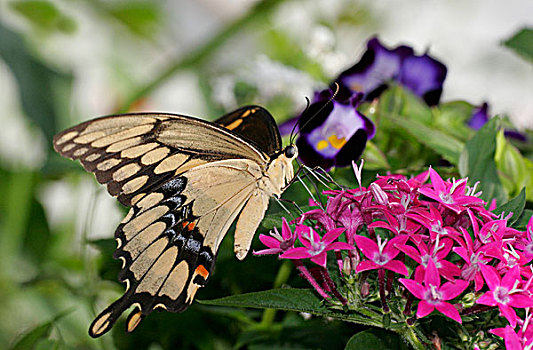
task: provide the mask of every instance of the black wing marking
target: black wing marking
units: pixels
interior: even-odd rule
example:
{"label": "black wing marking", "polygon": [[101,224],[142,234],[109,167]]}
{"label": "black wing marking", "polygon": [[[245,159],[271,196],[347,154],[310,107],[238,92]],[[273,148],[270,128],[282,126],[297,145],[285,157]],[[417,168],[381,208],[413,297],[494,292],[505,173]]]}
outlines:
{"label": "black wing marking", "polygon": [[281,150],[282,145],[280,133],[275,121],[271,114],[265,109],[259,106],[246,106],[225,115],[213,122],[221,125],[254,144],[265,153],[271,156]]}
{"label": "black wing marking", "polygon": [[[94,337],[100,336],[108,331],[124,311],[132,305],[137,307],[128,320],[128,331],[132,331],[144,317],[158,307],[174,312],[183,311],[191,304],[198,288],[204,286],[212,272],[219,244],[232,223],[255,189],[255,181],[248,175],[238,177],[239,169],[216,165],[220,163],[227,164],[228,160],[208,164],[209,169],[204,171],[192,170],[166,182],[135,204],[114,233],[120,244],[113,257],[123,260],[123,267],[118,279],[128,285],[124,295],[99,314],[90,327],[89,334]],[[227,173],[212,180],[213,186],[204,191],[198,190],[191,191],[191,184],[205,183],[205,178],[224,171],[233,172],[233,176]],[[226,195],[228,187],[233,189],[230,194]],[[212,172],[205,176],[208,171]]]}

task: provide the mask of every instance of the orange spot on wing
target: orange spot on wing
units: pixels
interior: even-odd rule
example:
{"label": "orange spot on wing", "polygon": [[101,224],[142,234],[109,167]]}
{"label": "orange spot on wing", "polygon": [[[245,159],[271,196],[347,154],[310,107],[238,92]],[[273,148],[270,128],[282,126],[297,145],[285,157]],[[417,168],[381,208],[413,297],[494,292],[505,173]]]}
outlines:
{"label": "orange spot on wing", "polygon": [[194,228],[196,224],[195,222],[192,222],[188,224],[187,229],[190,231],[192,231]]}
{"label": "orange spot on wing", "polygon": [[184,228],[190,223],[187,221],[183,221],[182,224],[182,228]]}
{"label": "orange spot on wing", "polygon": [[209,272],[207,270],[203,265],[199,265],[196,269],[195,272],[199,275],[203,277],[205,280],[209,276]]}

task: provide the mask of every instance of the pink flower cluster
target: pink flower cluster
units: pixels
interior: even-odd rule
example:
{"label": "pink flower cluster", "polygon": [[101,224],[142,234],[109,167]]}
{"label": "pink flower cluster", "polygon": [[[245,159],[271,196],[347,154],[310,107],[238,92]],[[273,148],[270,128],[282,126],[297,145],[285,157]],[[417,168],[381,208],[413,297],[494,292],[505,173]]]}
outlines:
{"label": "pink flower cluster", "polygon": [[[305,213],[292,222],[296,227],[293,231],[284,218],[280,234],[276,228],[270,235],[260,235],[259,240],[269,248],[253,253],[258,254],[279,254],[280,259],[291,259],[301,273],[324,298],[335,297],[345,305],[347,298],[332,281],[327,268],[327,253],[332,252],[335,256],[340,274],[346,276],[354,272],[363,280],[373,270],[378,272],[379,294],[384,312],[389,312],[387,300],[394,289],[394,281],[398,281],[404,289],[402,297],[407,299],[403,313],[409,316],[413,303],[417,302],[416,318],[423,318],[436,310],[461,324],[462,316],[497,308],[509,325],[504,328],[492,329],[492,333],[504,338],[508,349],[524,349],[533,346],[533,330],[529,308],[533,306],[533,270],[529,264],[533,257],[533,218],[529,221],[526,231],[520,231],[507,226],[512,213],[503,213],[499,216],[493,213],[494,203],[489,209],[474,188],[467,186],[467,179],[444,180],[432,169],[410,179],[402,175],[380,176],[366,188],[361,186],[361,169],[353,165],[359,185],[356,189],[332,190],[324,192],[328,199],[325,208],[316,202],[310,201],[316,208]],[[474,296],[475,305],[466,308],[463,302],[467,293]],[[360,283],[362,299],[368,294],[368,284]],[[308,259],[313,263],[310,269],[304,262]]]}

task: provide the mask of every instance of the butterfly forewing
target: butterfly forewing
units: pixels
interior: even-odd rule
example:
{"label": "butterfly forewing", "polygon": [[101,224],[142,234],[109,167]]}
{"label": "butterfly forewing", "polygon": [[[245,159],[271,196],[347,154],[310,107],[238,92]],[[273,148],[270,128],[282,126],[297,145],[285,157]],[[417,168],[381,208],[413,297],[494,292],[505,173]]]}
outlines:
{"label": "butterfly forewing", "polygon": [[223,128],[194,118],[176,115],[151,113],[149,114],[131,114],[105,117],[86,122],[62,132],[54,137],[54,149],[63,156],[80,161],[87,171],[94,172],[99,182],[107,185],[108,193],[117,197],[122,204],[129,206],[166,181],[172,178],[175,174],[212,161],[235,158],[248,158],[264,164],[268,156],[245,141]]}
{"label": "butterfly forewing", "polygon": [[281,150],[281,139],[279,131],[271,114],[263,108],[258,106],[246,106],[225,115],[215,121],[215,123],[219,124],[232,131],[255,145],[268,155],[272,155]]}
{"label": "butterfly forewing", "polygon": [[219,245],[233,222],[238,218],[235,236],[235,251],[239,259],[243,259],[249,249],[254,234],[267,209],[269,197],[274,193],[281,193],[280,188],[269,188],[266,193],[260,184],[270,163],[270,157],[280,153],[281,140],[272,116],[259,106],[249,106],[228,114],[213,123],[174,114],[150,113],[132,114],[104,117],[83,123],[54,136],[54,148],[63,156],[80,161],[88,171],[94,172],[98,181],[106,185],[109,192],[131,209],[114,233],[119,245],[114,256],[124,262],[119,278],[128,285],[125,294],[98,315],[89,329],[90,336],[97,337],[108,331],[123,312],[134,304],[136,308],[127,321],[127,331],[133,330],[145,316],[156,308],[163,308],[172,311],[182,311],[191,303],[198,288],[204,286],[212,273]]}

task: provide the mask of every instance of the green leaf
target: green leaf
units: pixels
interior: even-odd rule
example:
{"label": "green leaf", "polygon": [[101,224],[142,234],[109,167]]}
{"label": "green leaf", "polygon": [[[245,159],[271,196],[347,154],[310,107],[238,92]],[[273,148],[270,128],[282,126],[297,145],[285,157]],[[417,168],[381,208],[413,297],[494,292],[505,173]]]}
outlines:
{"label": "green leaf", "polygon": [[511,49],[516,53],[521,56],[525,59],[533,62],[533,28],[523,28],[502,44]]}
{"label": "green leaf", "polygon": [[471,117],[474,107],[466,101],[449,101],[451,102],[441,103],[438,107],[434,107],[432,111],[435,118],[434,122],[437,129],[442,130],[461,141],[466,141],[473,131],[466,124]]}
{"label": "green leaf", "polygon": [[107,2],[105,4],[106,10],[109,14],[128,28],[133,33],[140,36],[150,37],[156,34],[158,24],[161,22],[161,13],[158,2],[146,1],[140,1],[129,1]]}
{"label": "green leaf", "polygon": [[508,225],[511,226],[519,219],[523,212],[525,207],[526,202],[525,187],[520,191],[519,195],[497,208],[493,212],[499,216],[503,211],[506,215],[512,211],[513,215],[509,220]]}
{"label": "green leaf", "polygon": [[62,312],[49,321],[35,327],[27,332],[14,344],[10,348],[10,350],[31,350],[35,348],[40,341],[47,339],[56,321],[73,311],[74,310],[68,310]]}
{"label": "green leaf", "polygon": [[70,101],[69,96],[60,96],[60,93],[64,87],[70,86],[72,78],[65,74],[57,72],[40,62],[37,58],[33,56],[25,45],[25,41],[21,36],[5,27],[0,22],[0,56],[12,72],[17,82],[20,97],[23,109],[27,117],[36,125],[41,129],[45,136],[50,150],[51,148],[53,135],[57,132],[57,123],[59,116],[59,100],[66,104]]}
{"label": "green leaf", "polygon": [[421,123],[428,124],[432,122],[432,115],[431,110],[423,100],[406,89],[399,85],[394,85],[383,93],[380,99],[379,108],[384,112],[394,115],[399,115],[402,120],[407,119],[417,121]]}
{"label": "green leaf", "polygon": [[72,18],[65,15],[53,4],[47,1],[41,0],[19,0],[10,2],[10,6],[15,12],[24,17],[35,27],[47,31],[54,31],[56,30],[68,34],[73,33],[76,29],[76,23]]}
{"label": "green leaf", "polygon": [[290,311],[296,311],[313,313],[317,313],[321,314],[327,312],[327,309],[322,305],[322,301],[318,298],[312,290],[308,289],[284,288],[230,296],[212,300],[207,300],[199,301],[200,303],[210,305],[237,307],[247,307],[265,309],[269,308]]}
{"label": "green leaf", "polygon": [[496,144],[496,137],[500,127],[500,118],[492,118],[467,142],[461,154],[459,162],[459,170],[461,177],[468,177],[471,185],[478,181],[480,182],[480,187],[483,192],[481,198],[488,202],[495,198],[500,203],[506,201],[507,195],[499,179],[495,162]]}
{"label": "green leaf", "polygon": [[525,231],[528,223],[530,219],[533,215],[533,210],[529,209],[525,209],[522,213],[522,214],[515,223],[513,227],[514,229]]}
{"label": "green leaf", "polygon": [[458,164],[460,155],[464,145],[463,143],[454,137],[434,128],[430,127],[423,123],[418,121],[392,116],[390,118],[395,124],[397,126],[403,129],[417,139],[417,141],[425,145],[453,164]]}
{"label": "green leaf", "polygon": [[361,158],[365,159],[364,169],[369,170],[390,169],[390,165],[388,162],[386,157],[381,150],[377,147],[375,143],[368,141],[365,148],[364,152]]}
{"label": "green leaf", "polygon": [[497,138],[495,160],[498,171],[499,178],[509,195],[514,196],[525,187],[526,189],[526,198],[529,200],[533,200],[533,162],[523,156],[518,149],[514,146],[506,139],[502,130],[498,134]]}
{"label": "green leaf", "polygon": [[[317,297],[314,291],[310,289],[282,288],[230,296],[217,299],[207,300],[197,300],[201,304],[232,307],[242,307],[266,309],[275,309],[287,311],[305,312],[323,317],[328,317],[364,325],[375,326],[382,326],[381,321],[381,316],[376,314],[374,318],[363,316],[355,312],[345,313],[331,310],[324,306],[321,299]],[[391,328],[397,329],[400,324],[394,324]]]}
{"label": "green leaf", "polygon": [[358,333],[351,337],[346,345],[345,350],[375,349],[386,350],[397,350],[403,348],[405,348],[396,334],[382,330],[378,329],[370,329]]}

